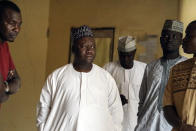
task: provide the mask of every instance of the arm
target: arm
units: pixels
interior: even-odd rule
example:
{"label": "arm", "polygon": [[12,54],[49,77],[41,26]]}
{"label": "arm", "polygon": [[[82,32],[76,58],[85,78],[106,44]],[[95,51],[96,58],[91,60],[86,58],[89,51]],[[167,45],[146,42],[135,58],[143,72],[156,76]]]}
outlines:
{"label": "arm", "polygon": [[122,105],[128,104],[128,99],[126,99],[126,97],[122,94],[120,94],[120,98],[121,98]]}
{"label": "arm", "polygon": [[176,109],[173,103],[174,103],[173,100],[173,94],[172,96],[173,90],[172,92],[173,82],[172,71],[170,72],[170,76],[168,82],[168,83],[165,89],[163,99],[163,104],[164,108],[163,106],[164,115],[169,124],[173,126],[173,128],[178,130],[181,131],[193,131],[188,127],[191,127],[185,124],[184,125],[178,114],[177,113]]}
{"label": "arm", "polygon": [[176,110],[174,106],[172,105],[167,105],[169,106],[165,106],[163,109],[164,113],[164,115],[169,124],[173,126],[173,128],[179,129],[180,125],[181,127],[182,122],[178,115]]}
{"label": "arm", "polygon": [[0,73],[0,103],[5,102],[9,97],[9,95],[16,93],[21,86],[20,78],[16,70],[14,70],[16,69],[12,70],[8,73],[7,80],[6,80],[8,84],[9,89],[9,93],[8,91],[6,94],[5,89],[7,85],[4,83],[2,75]]}
{"label": "arm", "polygon": [[7,99],[8,101],[9,96],[10,95],[6,94],[5,90],[5,86],[6,86],[4,83],[3,78],[0,72],[0,103],[5,102]]}
{"label": "arm", "polygon": [[138,120],[140,120],[141,115],[142,111],[142,107],[144,103],[146,97],[147,89],[147,78],[148,70],[147,65],[146,67],[142,81],[139,93],[139,99],[138,114]]}
{"label": "arm", "polygon": [[8,73],[7,80],[6,80],[8,83],[8,85],[10,89],[9,94],[13,94],[17,92],[21,86],[21,81],[19,76],[16,70],[14,70],[16,69],[12,70]]}
{"label": "arm", "polygon": [[164,108],[163,106],[164,115],[169,124],[173,126],[173,128],[179,129],[179,128],[181,125],[181,121],[178,115],[175,107],[173,103],[172,86],[173,88],[172,81],[173,81],[172,78],[173,80],[172,76],[172,72],[171,70],[170,74],[167,86],[166,86],[163,97],[163,104]]}
{"label": "arm", "polygon": [[172,72],[171,70],[170,75],[167,86],[165,89],[164,94],[163,100],[163,104],[164,108],[163,106],[164,115],[169,124],[171,124],[172,125],[174,129],[176,129],[180,131],[196,131],[196,127],[194,126],[188,125],[184,123],[183,122],[182,120],[177,113],[176,109],[173,103],[174,103],[173,100],[173,90],[172,92],[173,82]]}
{"label": "arm", "polygon": [[12,59],[10,53],[9,48],[7,45],[7,50],[9,57],[8,55],[9,64],[8,66],[10,70],[9,70],[6,81],[7,81],[9,88],[9,93],[8,93],[9,95],[13,94],[17,92],[21,86],[21,81],[19,76],[17,72]]}
{"label": "arm", "polygon": [[121,131],[122,129],[123,113],[122,105],[120,97],[118,90],[118,89],[115,82],[113,78],[111,76],[110,87],[111,87],[109,91],[109,109],[111,113],[113,120],[113,121],[115,125],[115,131]]}
{"label": "arm", "polygon": [[[112,72],[113,72],[111,67],[113,66],[110,63],[106,64],[103,66],[103,69],[104,69],[107,71],[112,75]],[[128,99],[126,99],[126,97],[123,94],[120,94],[121,101],[123,106],[124,105],[128,103]],[[119,87],[119,88],[121,88]],[[120,89],[119,89],[120,90]]]}
{"label": "arm", "polygon": [[184,124],[178,115],[176,110],[174,106],[170,105],[171,106],[166,106],[162,109],[164,110],[164,115],[169,124],[173,126],[174,129],[181,131],[196,131],[196,127],[190,125]]}
{"label": "arm", "polygon": [[111,63],[106,63],[108,64],[105,64],[102,68],[109,72],[111,65]]}
{"label": "arm", "polygon": [[44,131],[44,129],[45,123],[48,117],[50,111],[51,105],[51,99],[52,89],[51,89],[53,85],[51,84],[53,84],[53,80],[52,79],[50,75],[46,82],[43,88],[42,89],[40,97],[40,100],[37,106],[37,127],[39,131]]}

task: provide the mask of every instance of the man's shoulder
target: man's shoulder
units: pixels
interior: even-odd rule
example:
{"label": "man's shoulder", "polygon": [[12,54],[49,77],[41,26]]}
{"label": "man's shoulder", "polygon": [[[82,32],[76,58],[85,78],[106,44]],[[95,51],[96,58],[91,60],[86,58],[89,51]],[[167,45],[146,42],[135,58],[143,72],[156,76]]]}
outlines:
{"label": "man's shoulder", "polygon": [[8,42],[6,41],[2,43],[0,42],[1,47],[2,46],[6,46],[4,45],[8,46]]}
{"label": "man's shoulder", "polygon": [[65,65],[60,67],[54,70],[49,76],[53,76],[54,77],[55,76],[56,77],[62,74],[63,72],[71,67],[71,64],[67,64]]}
{"label": "man's shoulder", "polygon": [[[97,72],[104,73],[108,73],[105,69],[95,64],[93,64],[94,68]],[[104,65],[104,67],[105,67],[105,66]]]}
{"label": "man's shoulder", "polygon": [[94,68],[96,71],[98,73],[106,77],[107,78],[113,78],[110,73],[103,68],[95,64],[93,64]]}
{"label": "man's shoulder", "polygon": [[192,68],[193,63],[194,65],[195,58],[190,58],[192,59],[185,60],[175,65],[172,69],[174,71],[181,71],[185,70],[189,68]]}
{"label": "man's shoulder", "polygon": [[104,65],[104,67],[114,67],[119,66],[119,62],[117,61],[113,62],[110,62]]}
{"label": "man's shoulder", "polygon": [[187,60],[189,58],[183,57],[185,56],[180,56],[180,60],[179,58],[178,60],[175,65],[176,65],[182,62]]}
{"label": "man's shoulder", "polygon": [[160,62],[161,58],[154,60],[146,65],[148,69],[149,68],[153,68],[157,65],[160,65]]}
{"label": "man's shoulder", "polygon": [[138,66],[141,67],[145,68],[147,64],[143,62],[135,60],[134,61],[134,65],[138,67]]}
{"label": "man's shoulder", "polygon": [[7,42],[2,42],[4,43],[0,43],[0,48],[2,48],[4,50],[9,51],[9,47]]}
{"label": "man's shoulder", "polygon": [[188,58],[183,56],[182,55],[180,60],[183,61],[188,60]]}
{"label": "man's shoulder", "polygon": [[120,69],[118,68],[122,68],[119,62],[120,61],[116,61],[114,62],[110,62],[105,65],[104,66],[103,68],[109,72],[112,73],[116,68]]}

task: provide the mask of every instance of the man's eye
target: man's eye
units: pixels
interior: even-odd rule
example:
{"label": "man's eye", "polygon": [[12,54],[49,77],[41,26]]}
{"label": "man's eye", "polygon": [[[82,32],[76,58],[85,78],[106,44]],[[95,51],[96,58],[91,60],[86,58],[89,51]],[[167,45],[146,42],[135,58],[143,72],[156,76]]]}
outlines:
{"label": "man's eye", "polygon": [[7,23],[13,25],[16,23],[14,21],[10,21],[10,22]]}
{"label": "man's eye", "polygon": [[162,35],[162,38],[167,39],[168,37],[168,35]]}
{"label": "man's eye", "polygon": [[86,46],[80,46],[80,48],[86,48]]}
{"label": "man's eye", "polygon": [[14,22],[9,22],[8,24],[12,26],[16,26],[16,23]]}

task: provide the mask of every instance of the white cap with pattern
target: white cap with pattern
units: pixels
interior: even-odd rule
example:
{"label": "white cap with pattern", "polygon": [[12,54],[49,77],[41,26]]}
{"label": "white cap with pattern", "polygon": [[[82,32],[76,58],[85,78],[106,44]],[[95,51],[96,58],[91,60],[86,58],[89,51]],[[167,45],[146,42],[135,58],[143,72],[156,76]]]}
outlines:
{"label": "white cap with pattern", "polygon": [[136,49],[136,39],[131,36],[122,36],[120,37],[119,38],[118,47],[118,51],[125,52],[130,52]]}
{"label": "white cap with pattern", "polygon": [[175,20],[166,20],[163,27],[163,30],[168,30],[177,32],[182,33],[183,33],[183,23],[179,21]]}

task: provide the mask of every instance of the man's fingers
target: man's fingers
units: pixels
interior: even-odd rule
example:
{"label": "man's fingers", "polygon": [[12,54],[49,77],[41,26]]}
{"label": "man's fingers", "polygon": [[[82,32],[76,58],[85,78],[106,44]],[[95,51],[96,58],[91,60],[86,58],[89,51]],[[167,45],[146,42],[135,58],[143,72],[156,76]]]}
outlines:
{"label": "man's fingers", "polygon": [[9,72],[12,77],[14,75],[14,71],[12,70]]}

